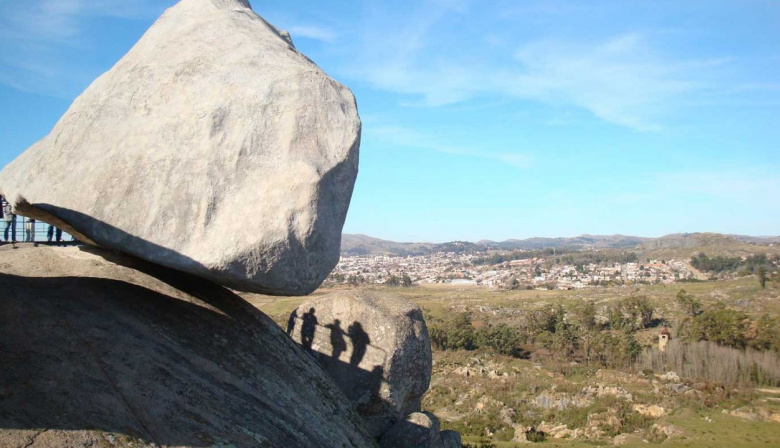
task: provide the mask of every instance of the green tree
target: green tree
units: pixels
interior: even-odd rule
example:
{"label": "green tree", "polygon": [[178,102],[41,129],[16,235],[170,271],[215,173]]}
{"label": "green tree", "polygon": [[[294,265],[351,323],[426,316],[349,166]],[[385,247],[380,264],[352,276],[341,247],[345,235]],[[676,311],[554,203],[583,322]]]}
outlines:
{"label": "green tree", "polygon": [[630,320],[626,318],[624,313],[623,306],[623,302],[616,302],[609,308],[607,317],[610,329],[615,330],[621,330],[631,326]]}
{"label": "green tree", "polygon": [[569,359],[573,358],[574,355],[580,346],[580,341],[573,326],[562,319],[556,323],[555,331],[552,338],[552,348],[558,353]]}
{"label": "green tree", "polygon": [[763,314],[756,322],[751,325],[750,338],[748,341],[748,346],[756,350],[763,351],[773,349],[777,350],[780,349],[780,328],[778,328],[777,319],[773,318],[767,314]]}
{"label": "green tree", "polygon": [[633,296],[623,300],[621,308],[629,317],[627,322],[623,326],[632,331],[647,328],[651,325],[653,320],[654,308],[646,297],[638,296]]}
{"label": "green tree", "polygon": [[401,281],[397,276],[393,275],[385,281],[385,285],[387,286],[396,287],[401,286]]}
{"label": "green tree", "polygon": [[593,302],[589,302],[584,305],[575,308],[574,313],[579,327],[581,331],[588,332],[594,330],[596,327],[596,307]]}
{"label": "green tree", "polygon": [[514,328],[502,323],[495,326],[489,326],[483,327],[476,331],[475,336],[475,345],[481,348],[491,348],[501,354],[519,358],[527,356],[527,352],[521,346],[526,341],[521,333]]}
{"label": "green tree", "polygon": [[548,305],[543,308],[531,311],[528,316],[527,321],[527,327],[529,334],[533,337],[537,334],[546,331],[550,333],[554,333],[558,320],[562,318],[563,308],[560,304],[557,309],[552,305]]}
{"label": "green tree", "polygon": [[687,330],[685,338],[694,341],[709,341],[714,342],[720,345],[741,349],[745,348],[747,344],[747,337],[751,322],[745,313],[727,308],[721,304],[706,311],[694,318]]}
{"label": "green tree", "polygon": [[594,334],[591,338],[589,345],[588,356],[591,361],[596,362],[606,367],[613,368],[627,367],[633,365],[635,361],[642,351],[641,345],[637,342],[633,333],[623,332],[605,332]]}
{"label": "green tree", "polygon": [[696,299],[693,295],[689,294],[682,288],[676,295],[676,301],[681,307],[685,313],[692,317],[697,316],[701,311],[702,306],[701,302]]}
{"label": "green tree", "polygon": [[431,325],[429,328],[429,336],[434,347],[441,350],[473,350],[476,348],[475,339],[475,332],[472,323],[470,313],[459,313],[453,320],[440,325]]}
{"label": "green tree", "polygon": [[412,280],[408,274],[404,273],[402,277],[401,283],[403,287],[411,287],[413,283]]}
{"label": "green tree", "polygon": [[758,280],[761,287],[761,289],[765,289],[766,285],[767,275],[766,277],[766,272],[763,266],[760,266],[757,273],[758,277]]}

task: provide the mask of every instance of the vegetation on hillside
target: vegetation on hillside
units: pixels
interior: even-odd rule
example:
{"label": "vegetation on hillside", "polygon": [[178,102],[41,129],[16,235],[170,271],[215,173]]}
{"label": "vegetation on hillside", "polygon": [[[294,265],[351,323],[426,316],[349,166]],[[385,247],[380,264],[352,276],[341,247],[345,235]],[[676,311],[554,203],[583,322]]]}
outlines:
{"label": "vegetation on hillside", "polygon": [[780,258],[776,255],[769,257],[765,254],[756,254],[744,257],[732,257],[720,256],[710,257],[701,251],[699,254],[691,258],[690,264],[695,268],[701,271],[715,274],[725,272],[734,273],[741,272],[745,274],[751,274],[758,273],[759,269],[770,269],[778,264]]}
{"label": "vegetation on hillside", "polygon": [[[774,269],[767,266],[764,290],[755,276],[685,284],[683,291],[679,285],[638,285],[570,291],[492,291],[486,288],[441,285],[392,289],[423,306],[434,351],[434,370],[430,389],[422,407],[438,415],[444,428],[458,430],[470,446],[518,447],[544,433],[544,446],[581,447],[629,441],[627,446],[642,446],[669,440],[665,445],[716,446],[722,441],[730,446],[772,445],[780,439],[780,426],[770,421],[780,418],[780,367],[779,343],[780,290]],[[291,304],[277,298],[268,302],[269,310],[278,321],[286,320]],[[673,336],[664,353],[658,349],[658,335],[666,324]],[[735,437],[733,427],[749,431],[749,436]]]}

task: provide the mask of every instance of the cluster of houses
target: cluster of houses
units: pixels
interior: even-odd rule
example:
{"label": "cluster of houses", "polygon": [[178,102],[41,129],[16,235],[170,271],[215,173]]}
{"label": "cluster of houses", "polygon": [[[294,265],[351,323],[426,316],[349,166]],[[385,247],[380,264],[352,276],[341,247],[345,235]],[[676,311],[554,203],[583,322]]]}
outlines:
{"label": "cluster of houses", "polygon": [[577,266],[555,263],[553,258],[533,258],[509,261],[493,265],[481,265],[474,263],[485,254],[441,252],[425,255],[409,256],[375,255],[343,256],[326,283],[381,284],[406,276],[419,285],[441,283],[484,286],[499,289],[576,289],[599,286],[616,285],[671,283],[692,279],[694,275],[684,262],[676,260],[649,260],[644,262],[588,264]]}

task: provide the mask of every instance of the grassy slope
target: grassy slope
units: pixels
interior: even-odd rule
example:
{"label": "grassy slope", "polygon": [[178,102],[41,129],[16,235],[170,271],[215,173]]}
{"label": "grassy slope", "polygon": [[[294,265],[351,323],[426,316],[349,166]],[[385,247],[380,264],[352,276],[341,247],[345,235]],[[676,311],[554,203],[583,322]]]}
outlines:
{"label": "grassy slope", "polygon": [[[503,321],[510,323],[518,316],[511,310],[527,310],[558,302],[569,305],[590,300],[602,306],[631,295],[643,295],[651,299],[660,316],[672,322],[683,315],[673,299],[682,287],[707,305],[720,301],[754,316],[764,312],[780,316],[780,286],[769,283],[767,290],[761,290],[754,276],[734,280],[616,288],[597,288],[574,291],[493,291],[485,288],[444,285],[428,285],[409,288],[390,288],[378,286],[374,289],[405,297],[419,304],[431,318],[443,318],[462,311],[472,311],[476,323],[486,317],[493,323]],[[435,362],[432,386],[425,400],[425,408],[438,413],[447,413],[447,403],[453,403],[458,396],[477,390],[480,394],[466,401],[466,406],[472,406],[481,395],[505,400],[508,406],[517,409],[534,409],[529,403],[541,391],[555,390],[575,393],[585,386],[603,383],[624,387],[635,395],[637,402],[661,404],[668,409],[679,409],[688,405],[684,398],[672,396],[657,396],[637,376],[624,380],[605,380],[596,376],[595,369],[582,368],[575,376],[564,366],[537,366],[528,361],[506,358],[495,360],[488,355],[471,352],[439,352],[434,355]],[[662,419],[659,423],[674,425],[683,431],[683,435],[667,440],[663,446],[704,447],[780,446],[780,423],[755,422],[720,413],[722,408],[735,409],[752,401],[762,406],[767,406],[767,399],[747,393],[735,402],[717,402],[715,407],[704,406],[700,400],[690,403],[693,410],[675,413]],[[312,297],[276,298],[249,294],[244,297],[279,323],[286,322],[287,316],[299,304]],[[498,379],[464,377],[453,374],[452,369],[473,363],[476,355],[498,369],[509,369],[516,378],[502,383]],[[591,447],[598,445],[584,440],[548,440],[542,446]],[[637,336],[646,345],[654,342],[658,330],[650,329]],[[554,421],[566,422],[572,415],[544,414]],[[514,447],[519,445],[494,441],[498,447]],[[645,442],[637,441],[624,446],[647,446]],[[477,442],[477,437],[464,437],[465,442]],[[315,295],[326,294],[331,290],[318,290]],[[458,428],[445,421],[442,426]],[[713,422],[705,421],[708,416]]]}

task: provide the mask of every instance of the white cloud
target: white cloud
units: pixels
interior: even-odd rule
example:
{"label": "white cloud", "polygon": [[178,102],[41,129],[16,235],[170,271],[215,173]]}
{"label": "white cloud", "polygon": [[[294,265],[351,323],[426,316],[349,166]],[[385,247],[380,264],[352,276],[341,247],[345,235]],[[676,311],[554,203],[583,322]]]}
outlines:
{"label": "white cloud", "polygon": [[607,122],[643,131],[662,128],[665,120],[691,96],[713,89],[712,81],[702,74],[729,63],[728,59],[680,60],[658,52],[653,46],[650,34],[627,33],[589,41],[578,41],[556,38],[515,43],[512,48],[506,35],[499,39],[492,29],[479,42],[487,40],[494,45],[478,46],[469,41],[473,36],[451,33],[443,40],[439,31],[457,24],[457,15],[464,11],[444,4],[427,2],[416,11],[400,20],[388,20],[382,23],[369,23],[355,40],[361,43],[341,71],[343,75],[366,83],[376,89],[409,95],[423,105],[431,107],[443,106],[478,98],[506,98],[581,108]]}
{"label": "white cloud", "polygon": [[74,19],[79,14],[83,7],[83,0],[44,0],[28,2],[21,7],[17,2],[10,2],[4,5],[0,11],[3,15],[0,19],[0,39],[17,43],[44,42],[52,42],[56,43],[71,42],[79,33],[78,25]]}
{"label": "white cloud", "polygon": [[467,147],[447,144],[447,137],[421,133],[415,130],[396,126],[374,124],[365,128],[366,138],[375,138],[391,146],[414,148],[434,151],[447,154],[493,160],[513,167],[525,169],[531,167],[533,159],[530,154],[518,151],[503,151],[497,152],[481,148]]}
{"label": "white cloud", "polygon": [[656,174],[653,179],[657,189],[668,193],[712,196],[728,200],[769,204],[780,204],[780,200],[775,193],[780,190],[780,180],[777,176],[763,169],[747,167],[742,169],[685,171],[680,172]]}
{"label": "white cloud", "polygon": [[654,115],[674,102],[675,98],[706,87],[701,84],[691,80],[687,69],[691,64],[700,65],[704,62],[668,62],[655,55],[639,34],[630,34],[615,37],[595,45],[587,45],[570,42],[552,41],[533,42],[522,46],[514,55],[521,66],[503,75],[498,87],[519,98],[535,99],[545,102],[572,104],[590,111],[603,120],[640,130],[653,130],[658,128]]}
{"label": "white cloud", "polygon": [[110,17],[127,19],[154,18],[175,0],[156,2],[152,0],[102,0],[98,2],[85,0],[30,0],[21,4],[17,2],[0,3],[0,82],[20,90],[52,95],[64,98],[70,98],[96,75],[94,71],[82,66],[73,66],[70,56],[74,51],[89,51],[89,44],[83,40],[84,27],[89,19]]}
{"label": "white cloud", "polygon": [[691,74],[696,66],[725,64],[725,60],[673,62],[665,60],[654,53],[639,35],[629,33],[592,45],[556,40],[530,42],[521,46],[509,61],[492,61],[484,65],[475,65],[459,62],[456,55],[449,58],[442,57],[432,60],[420,54],[411,53],[402,58],[389,58],[364,64],[352,71],[375,88],[419,96],[426,106],[443,106],[483,96],[497,96],[584,108],[605,121],[643,131],[659,129],[660,124],[655,120],[674,106],[676,100],[688,94],[709,88],[704,82],[696,81]]}
{"label": "white cloud", "polygon": [[[150,0],[123,1],[119,0],[102,0],[97,2],[85,0],[27,0],[22,7],[17,2],[9,2],[0,6],[0,37],[1,41],[36,42],[53,46],[71,45],[76,43],[81,35],[85,19],[89,17],[109,17],[129,19],[152,18],[158,16],[165,5],[159,2],[155,4]],[[167,1],[169,7],[174,1]]]}
{"label": "white cloud", "polygon": [[316,40],[327,43],[332,43],[338,38],[338,33],[331,29],[325,27],[310,25],[294,25],[289,27],[288,31],[293,39],[300,38],[306,38]]}

